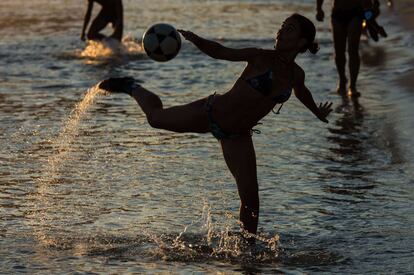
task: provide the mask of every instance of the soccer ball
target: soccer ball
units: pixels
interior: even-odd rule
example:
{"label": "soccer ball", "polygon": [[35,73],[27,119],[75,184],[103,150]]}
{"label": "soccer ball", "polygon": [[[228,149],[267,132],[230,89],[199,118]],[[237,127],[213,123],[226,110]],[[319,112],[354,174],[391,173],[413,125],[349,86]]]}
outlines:
{"label": "soccer ball", "polygon": [[142,43],[145,51],[150,58],[156,61],[163,62],[169,61],[175,57],[178,53],[181,47],[181,40],[180,35],[174,27],[168,24],[163,23],[159,23],[152,26],[144,33]]}

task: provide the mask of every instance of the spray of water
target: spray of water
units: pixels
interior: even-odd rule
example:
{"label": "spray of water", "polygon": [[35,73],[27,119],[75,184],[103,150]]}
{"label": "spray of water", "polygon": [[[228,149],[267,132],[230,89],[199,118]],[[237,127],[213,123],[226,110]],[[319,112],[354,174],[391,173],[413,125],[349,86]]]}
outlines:
{"label": "spray of water", "polygon": [[[71,158],[71,147],[78,133],[79,125],[98,96],[106,93],[95,86],[88,90],[81,101],[75,106],[68,118],[64,121],[63,126],[58,136],[51,142],[55,152],[49,156],[40,178],[36,182],[38,187],[33,199],[34,205],[31,220],[35,236],[41,245],[63,248],[71,248],[81,254],[91,253],[90,249],[99,251],[99,245],[96,244],[94,239],[88,239],[85,243],[80,240],[65,244],[58,233],[65,234],[65,229],[69,224],[64,221],[61,213],[54,213],[61,203],[61,195],[58,189],[64,164]],[[224,229],[218,228],[213,221],[213,217],[210,204],[206,200],[203,205],[202,214],[200,218],[193,221],[188,225],[177,235],[158,235],[143,228],[146,246],[152,246],[149,250],[154,258],[169,260],[193,260],[209,258],[239,259],[245,257],[247,248],[252,247],[244,240],[254,239],[266,246],[266,257],[276,258],[277,254],[278,234],[272,237],[252,234],[244,231],[233,233],[232,228],[240,226],[238,219],[229,212],[226,213]],[[117,248],[117,243],[104,243],[102,251],[108,250],[108,247]],[[203,231],[201,235],[187,233],[193,228]],[[73,211],[72,208],[65,211]],[[69,217],[74,213],[68,213]],[[143,244],[137,243],[138,247]]]}
{"label": "spray of water", "polygon": [[79,124],[84,117],[90,107],[94,102],[98,95],[102,95],[106,93],[95,86],[87,90],[82,100],[74,107],[67,120],[65,120],[62,128],[59,134],[51,143],[55,152],[48,157],[46,165],[43,168],[40,178],[36,180],[37,187],[37,191],[32,199],[34,203],[33,210],[31,213],[30,222],[33,226],[35,235],[41,244],[48,245],[55,245],[55,240],[51,231],[53,230],[55,225],[59,222],[54,215],[53,211],[55,207],[59,202],[59,193],[55,191],[54,186],[59,183],[60,177],[60,171],[65,162],[70,158],[70,152],[71,146],[78,132]]}
{"label": "spray of water", "polygon": [[[239,221],[229,213],[226,213],[226,225],[221,229],[217,228],[213,222],[211,207],[207,201],[205,201],[201,218],[193,221],[188,225],[176,236],[158,235],[146,230],[143,231],[147,239],[156,246],[152,250],[152,257],[165,260],[194,261],[210,259],[228,259],[240,261],[249,260],[256,261],[273,261],[278,258],[279,254],[278,245],[279,239],[279,235],[269,236],[258,234],[252,234],[244,231],[238,232],[231,232],[235,225],[240,226]],[[202,231],[201,235],[188,233],[193,228]],[[257,243],[253,245],[245,240],[254,239]]]}

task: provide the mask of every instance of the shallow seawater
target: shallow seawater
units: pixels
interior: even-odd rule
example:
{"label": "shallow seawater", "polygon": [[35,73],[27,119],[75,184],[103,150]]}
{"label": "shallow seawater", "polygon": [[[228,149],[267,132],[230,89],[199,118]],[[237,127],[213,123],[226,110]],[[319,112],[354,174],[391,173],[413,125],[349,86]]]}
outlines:
{"label": "shallow seawater", "polygon": [[269,114],[258,128],[262,133],[254,136],[257,156],[261,203],[259,233],[254,247],[245,243],[239,233],[238,214],[239,203],[235,183],[224,162],[217,142],[211,135],[177,134],[150,128],[137,104],[126,95],[107,95],[91,88],[102,79],[112,76],[135,76],[147,88],[159,93],[166,106],[185,103],[217,92],[224,93],[236,79],[244,64],[214,60],[202,54],[186,41],[179,55],[168,63],[156,63],[146,58],[139,46],[140,38],[146,27],[155,22],[167,22],[232,47],[254,46],[272,49],[274,33],[285,17],[294,12],[301,12],[313,18],[313,1],[207,1],[183,0],[124,1],[126,38],[122,49],[114,54],[98,45],[85,45],[79,38],[85,5],[84,1],[8,0],[0,2],[0,202],[0,273],[218,273],[230,274],[245,273],[412,273],[414,248],[413,167],[413,94],[397,87],[395,79],[412,70],[412,36],[397,28],[395,14],[382,19],[389,27],[390,38],[379,43],[363,42],[361,48],[363,62],[359,84],[362,97],[355,101],[335,94],[336,76],[333,60],[331,35],[328,23],[317,25],[321,51],[315,56],[304,54],[298,60],[307,73],[306,82],[317,101],[328,100],[334,102],[334,110],[327,125],[318,121],[294,98],[284,105],[279,115]]}

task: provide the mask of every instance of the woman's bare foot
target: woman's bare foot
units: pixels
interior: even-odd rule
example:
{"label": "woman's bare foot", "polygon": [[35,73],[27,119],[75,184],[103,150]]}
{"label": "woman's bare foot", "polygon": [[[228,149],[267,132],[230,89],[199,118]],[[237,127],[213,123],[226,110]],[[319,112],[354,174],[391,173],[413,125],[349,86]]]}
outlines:
{"label": "woman's bare foot", "polygon": [[123,77],[119,78],[112,78],[106,79],[100,82],[98,87],[111,93],[125,93],[131,95],[134,89],[140,86],[134,78],[130,77]]}

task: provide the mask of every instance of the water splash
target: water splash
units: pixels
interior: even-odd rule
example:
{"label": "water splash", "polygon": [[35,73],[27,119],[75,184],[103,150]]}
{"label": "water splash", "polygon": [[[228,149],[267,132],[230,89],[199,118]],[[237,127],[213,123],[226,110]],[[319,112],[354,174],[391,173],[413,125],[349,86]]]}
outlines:
{"label": "water splash", "polygon": [[45,171],[45,176],[41,178],[43,182],[46,179],[50,184],[50,179],[59,174],[58,171],[62,163],[68,158],[68,154],[72,143],[78,132],[78,127],[81,120],[84,116],[91,105],[92,105],[99,94],[103,94],[105,93],[96,86],[88,89],[83,98],[74,108],[68,118],[64,123],[64,125],[60,133],[53,143],[53,147],[57,148],[57,153],[48,159],[48,165]]}
{"label": "water splash", "polygon": [[[205,200],[201,218],[193,221],[182,230],[178,235],[170,234],[157,235],[147,230],[142,230],[148,242],[155,244],[151,251],[153,258],[171,261],[190,261],[223,260],[229,260],[241,262],[245,261],[254,262],[274,262],[279,260],[279,235],[267,236],[264,234],[252,234],[244,231],[238,232],[231,231],[235,222],[239,227],[239,221],[229,213],[226,214],[226,224],[222,230],[218,229],[212,221],[211,205]],[[202,230],[201,234],[195,233],[190,233],[191,228]],[[255,240],[254,244],[250,241],[246,238]]]}
{"label": "water splash", "polygon": [[97,64],[106,61],[110,61],[112,60],[122,62],[120,61],[143,58],[144,54],[143,49],[141,45],[135,41],[132,37],[127,36],[123,38],[121,43],[114,39],[109,38],[102,41],[95,41],[91,40],[87,42],[87,45],[84,50],[78,52],[78,56],[85,59],[87,64]]}
{"label": "water splash", "polygon": [[55,206],[59,205],[59,198],[62,194],[57,191],[54,186],[58,184],[62,179],[60,177],[62,167],[70,158],[71,146],[78,133],[80,123],[91,106],[99,95],[103,95],[106,93],[96,86],[88,89],[83,98],[74,108],[71,112],[68,118],[64,121],[63,126],[59,134],[55,139],[50,142],[55,152],[49,156],[40,177],[36,180],[37,190],[32,196],[31,200],[34,204],[30,215],[29,216],[31,225],[33,226],[35,235],[41,244],[46,245],[52,245],[56,244],[56,239],[52,233],[55,228],[63,232],[62,228],[54,227],[60,222],[61,217],[55,217],[54,210]]}
{"label": "water splash", "polygon": [[[73,255],[80,256],[99,256],[132,259],[140,259],[185,262],[196,262],[227,261],[243,263],[276,263],[280,261],[279,249],[276,245],[279,239],[278,235],[271,237],[263,235],[249,235],[257,240],[254,246],[245,241],[243,233],[231,231],[231,224],[236,222],[230,214],[225,217],[229,224],[222,230],[218,229],[217,223],[214,223],[211,208],[208,202],[204,202],[202,214],[200,218],[193,221],[178,234],[172,233],[157,234],[149,229],[140,228],[138,235],[126,231],[117,233],[100,231],[96,229],[89,233],[75,234],[69,230],[64,230],[63,226],[57,226],[52,222],[49,207],[54,207],[55,202],[45,194],[38,193],[39,202],[37,206],[45,215],[45,220],[35,215],[36,221],[35,234],[40,244],[44,247],[60,250],[72,251]],[[44,182],[43,191],[53,191],[53,185]],[[72,225],[65,222],[64,226],[69,227]]]}
{"label": "water splash", "polygon": [[[62,199],[65,195],[60,188],[65,165],[71,158],[72,146],[77,137],[80,123],[98,96],[105,93],[95,86],[88,90],[81,101],[76,105],[64,123],[58,136],[51,142],[54,152],[49,157],[40,177],[37,181],[37,191],[32,198],[34,202],[33,210],[30,217],[30,221],[36,237],[40,245],[62,249],[72,249],[76,255],[88,254],[111,253],[126,254],[130,255],[135,253],[138,248],[154,258],[167,260],[190,261],[212,259],[229,259],[233,260],[248,259],[255,261],[260,261],[264,259],[278,259],[278,235],[273,236],[257,235],[242,231],[238,232],[231,231],[240,227],[239,220],[229,212],[226,213],[224,229],[213,221],[211,206],[208,201],[204,201],[201,217],[191,222],[178,234],[166,234],[158,235],[146,229],[140,231],[144,233],[139,240],[135,240],[132,246],[130,242],[118,242],[120,238],[116,237],[112,243],[111,237],[105,237],[105,241],[97,240],[98,236],[96,231],[86,238],[75,238],[73,232],[72,223],[66,219],[73,217],[75,210],[73,206],[62,209]],[[255,239],[257,243],[253,246],[249,245],[245,238]],[[192,229],[202,233],[191,233]],[[65,215],[61,215],[63,210]]]}

